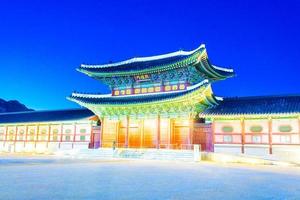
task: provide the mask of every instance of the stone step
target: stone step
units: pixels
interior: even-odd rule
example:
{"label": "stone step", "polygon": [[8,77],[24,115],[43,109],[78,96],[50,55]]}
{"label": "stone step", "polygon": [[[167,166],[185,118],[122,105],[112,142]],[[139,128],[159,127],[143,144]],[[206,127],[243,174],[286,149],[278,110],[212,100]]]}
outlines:
{"label": "stone step", "polygon": [[[193,155],[194,157],[193,151],[185,150],[168,150],[146,149],[118,149],[114,150],[110,148],[103,148],[99,149],[90,149],[80,150],[74,154],[74,156],[82,158],[105,159],[109,158],[136,159],[158,160],[174,160],[189,161],[193,161]],[[67,152],[66,155],[68,155]]]}

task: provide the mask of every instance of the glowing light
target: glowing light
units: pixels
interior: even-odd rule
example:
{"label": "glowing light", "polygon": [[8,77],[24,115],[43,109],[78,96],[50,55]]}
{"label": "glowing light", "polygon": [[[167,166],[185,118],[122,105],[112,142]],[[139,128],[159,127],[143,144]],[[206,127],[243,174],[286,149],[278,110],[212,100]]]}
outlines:
{"label": "glowing light", "polygon": [[118,96],[120,93],[117,89],[115,92],[114,90],[114,95]]}
{"label": "glowing light", "polygon": [[147,93],[147,88],[142,88],[142,93]]}
{"label": "glowing light", "polygon": [[173,85],[172,88],[172,90],[178,90],[178,86],[177,85]]}
{"label": "glowing light", "polygon": [[149,87],[151,88],[148,88],[148,92],[154,92],[154,88],[153,87]]}
{"label": "glowing light", "polygon": [[171,90],[171,86],[167,85],[169,86],[165,86],[165,91],[170,91]]}
{"label": "glowing light", "polygon": [[131,89],[127,89],[126,92],[127,95],[131,94]]}
{"label": "glowing light", "polygon": [[161,91],[161,87],[155,87],[155,92],[157,92]]}
{"label": "glowing light", "polygon": [[134,90],[135,95],[136,94],[138,94],[142,91],[138,88]]}

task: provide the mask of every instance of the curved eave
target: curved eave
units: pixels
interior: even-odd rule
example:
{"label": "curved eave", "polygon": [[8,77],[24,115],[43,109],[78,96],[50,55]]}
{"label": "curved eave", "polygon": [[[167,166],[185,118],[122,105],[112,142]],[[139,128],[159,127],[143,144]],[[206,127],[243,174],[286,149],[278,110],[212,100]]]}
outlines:
{"label": "curved eave", "polygon": [[104,95],[89,95],[73,93],[69,98],[69,100],[73,101],[83,106],[93,105],[108,106],[118,106],[131,105],[155,103],[168,102],[173,101],[171,102],[179,101],[188,97],[194,96],[201,92],[201,95],[199,97],[205,97],[204,103],[208,106],[212,106],[217,104],[214,97],[212,97],[210,83],[206,80],[192,87],[191,89],[183,91],[166,93],[153,94],[141,95],[119,96],[118,97],[114,96]]}
{"label": "curved eave", "polygon": [[64,110],[55,110],[37,111],[19,112],[5,113],[1,113],[0,116],[0,124],[25,124],[44,123],[57,123],[58,121],[62,121],[66,122],[69,121],[73,121],[88,120],[96,114],[93,113],[87,109],[68,109]]}
{"label": "curved eave", "polygon": [[202,43],[199,47],[191,51],[182,51],[182,50],[166,54],[159,55],[146,57],[137,57],[129,59],[124,61],[113,63],[98,65],[89,65],[83,64],[82,63],[81,68],[94,69],[108,69],[116,67],[124,66],[125,65],[137,63],[141,63],[155,61],[159,61],[165,59],[175,58],[179,56],[189,56],[202,49],[205,49],[205,45],[203,44]]}
{"label": "curved eave", "polygon": [[172,53],[162,55],[147,57],[135,58],[124,61],[117,63],[108,64],[104,65],[86,65],[82,64],[77,70],[81,72],[97,79],[98,78],[117,76],[121,76],[136,75],[148,73],[154,73],[185,67],[196,63],[201,52],[205,51],[205,45],[201,44],[197,49],[190,51],[179,51]]}
{"label": "curved eave", "polygon": [[282,117],[287,118],[295,116],[299,116],[300,112],[300,95],[287,95],[285,96],[265,96],[243,97],[226,98],[218,101],[219,105],[216,107],[210,108],[200,113],[200,116],[204,117],[215,118],[255,118]]}
{"label": "curved eave", "polygon": [[199,113],[199,117],[202,118],[222,119],[239,119],[243,118],[250,119],[262,119],[275,118],[273,119],[280,118],[289,118],[300,117],[300,113],[298,112],[291,112],[273,113],[232,113],[207,113],[204,111],[203,113]]}
{"label": "curved eave", "polygon": [[[215,66],[211,64],[208,58],[207,52],[205,46],[201,45],[200,47],[192,51],[188,52],[184,52],[186,57],[184,59],[180,59],[175,62],[167,63],[161,65],[146,67],[147,68],[135,69],[128,68],[126,69],[118,70],[118,65],[112,65],[108,67],[104,67],[101,65],[97,67],[97,65],[91,65],[89,68],[88,65],[83,65],[76,70],[96,79],[120,76],[129,76],[145,74],[150,73],[157,73],[184,67],[191,66],[191,65],[195,67],[203,77],[212,80],[221,80],[235,76],[234,70]],[[114,67],[115,71],[111,71],[111,67]],[[130,59],[131,63],[134,64],[134,60]],[[150,56],[146,58],[151,58]]]}
{"label": "curved eave", "polygon": [[80,67],[76,70],[87,75],[94,78],[102,78],[120,76],[129,76],[145,74],[150,73],[156,73],[170,70],[185,67],[192,65],[196,63],[201,51],[203,48],[200,49],[197,49],[197,51],[195,51],[190,55],[185,58],[181,59],[178,60],[178,61],[165,64],[162,65],[152,66],[148,68],[140,69],[132,69],[128,68],[125,70],[117,70],[112,72],[109,68],[92,68]]}
{"label": "curved eave", "polygon": [[230,69],[216,66],[211,64],[208,58],[207,52],[206,49],[205,50],[200,53],[202,54],[198,57],[198,61],[195,65],[196,69],[206,78],[212,80],[221,80],[235,76],[233,69]]}

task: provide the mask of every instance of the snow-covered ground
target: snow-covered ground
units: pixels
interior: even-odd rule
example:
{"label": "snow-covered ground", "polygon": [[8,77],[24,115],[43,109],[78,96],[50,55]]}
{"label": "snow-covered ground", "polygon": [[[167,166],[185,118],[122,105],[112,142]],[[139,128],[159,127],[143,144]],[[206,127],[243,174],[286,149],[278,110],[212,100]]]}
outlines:
{"label": "snow-covered ground", "polygon": [[192,200],[211,199],[233,200],[238,199],[248,200],[261,199],[276,199],[280,200],[287,199],[300,199],[300,168],[296,167],[271,166],[224,165],[208,163],[193,163],[154,161],[106,160],[99,161],[87,160],[60,160],[49,158],[9,158],[0,156],[0,199],[27,199],[98,199],[109,200],[128,199],[132,200],[139,199],[148,199],[150,200],[161,199],[179,200],[184,199]]}

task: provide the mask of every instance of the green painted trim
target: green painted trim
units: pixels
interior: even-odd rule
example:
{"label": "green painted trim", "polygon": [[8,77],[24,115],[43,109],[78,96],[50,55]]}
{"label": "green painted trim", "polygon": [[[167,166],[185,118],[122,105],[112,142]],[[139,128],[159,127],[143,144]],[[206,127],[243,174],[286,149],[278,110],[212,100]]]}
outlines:
{"label": "green painted trim", "polygon": [[254,125],[250,127],[250,131],[256,133],[258,133],[262,131],[263,129],[264,128],[260,125]]}
{"label": "green painted trim", "polygon": [[234,129],[233,126],[229,125],[224,125],[226,126],[222,126],[222,131],[226,133],[232,133]]}
{"label": "green painted trim", "polygon": [[300,113],[291,113],[273,114],[254,114],[236,115],[202,115],[201,113],[199,114],[201,118],[211,118],[217,120],[238,120],[242,118],[244,118],[248,120],[265,119],[271,118],[274,119],[298,119],[300,115]]}
{"label": "green painted trim", "polygon": [[286,132],[291,132],[293,129],[291,125],[280,125],[279,127],[279,131],[281,132],[288,133]]}

